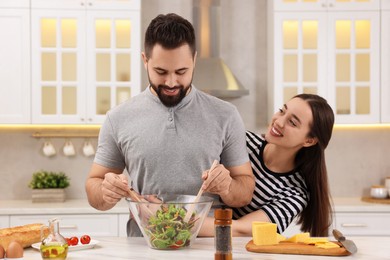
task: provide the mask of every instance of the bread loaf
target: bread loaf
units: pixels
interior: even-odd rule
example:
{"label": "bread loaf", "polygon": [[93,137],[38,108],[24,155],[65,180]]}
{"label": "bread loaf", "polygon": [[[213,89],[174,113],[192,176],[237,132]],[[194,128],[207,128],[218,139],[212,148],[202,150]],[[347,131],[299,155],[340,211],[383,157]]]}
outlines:
{"label": "bread loaf", "polygon": [[[41,228],[43,224],[36,223],[32,224],[29,224],[21,226],[17,226],[13,227],[0,229],[0,245],[6,249],[11,241],[16,241],[24,248],[31,246],[34,243],[41,241]],[[42,229],[45,236],[49,234],[48,227]]]}

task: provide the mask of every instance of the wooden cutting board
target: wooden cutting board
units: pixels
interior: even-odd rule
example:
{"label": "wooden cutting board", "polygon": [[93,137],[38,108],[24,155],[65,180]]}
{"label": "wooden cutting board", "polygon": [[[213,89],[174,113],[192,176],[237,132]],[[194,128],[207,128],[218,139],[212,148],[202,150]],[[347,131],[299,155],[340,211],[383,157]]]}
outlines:
{"label": "wooden cutting board", "polygon": [[390,204],[390,199],[379,199],[368,197],[362,197],[362,201],[372,203],[386,204]]}
{"label": "wooden cutting board", "polygon": [[[252,240],[247,243],[246,247],[247,251],[260,253],[283,254],[309,255],[333,256],[347,256],[351,254],[343,247],[326,249],[317,247],[313,245],[309,245],[301,243],[284,242],[284,240],[278,244],[274,245],[260,246],[255,245]],[[340,245],[337,241],[336,243]]]}

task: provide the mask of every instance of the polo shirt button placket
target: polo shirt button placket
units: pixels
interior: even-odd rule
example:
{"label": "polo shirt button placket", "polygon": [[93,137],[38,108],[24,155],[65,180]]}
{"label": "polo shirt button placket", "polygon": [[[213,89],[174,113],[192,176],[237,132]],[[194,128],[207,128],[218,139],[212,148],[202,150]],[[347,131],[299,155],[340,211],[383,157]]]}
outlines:
{"label": "polo shirt button placket", "polygon": [[168,109],[169,113],[168,122],[168,127],[171,128],[175,128],[174,121],[174,113],[172,108],[170,108]]}

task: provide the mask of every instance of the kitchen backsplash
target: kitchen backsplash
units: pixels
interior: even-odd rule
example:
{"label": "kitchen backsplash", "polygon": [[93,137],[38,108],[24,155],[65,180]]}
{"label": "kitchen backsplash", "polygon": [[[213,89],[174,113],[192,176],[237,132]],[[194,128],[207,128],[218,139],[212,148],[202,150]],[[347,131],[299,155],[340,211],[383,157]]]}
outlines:
{"label": "kitchen backsplash", "polygon": [[[94,157],[87,157],[81,153],[84,139],[80,138],[71,139],[76,149],[77,156],[67,158],[60,150],[64,144],[65,139],[51,139],[58,153],[52,157],[45,157],[41,151],[45,139],[32,138],[30,134],[22,133],[13,134],[9,133],[0,133],[0,162],[2,179],[0,183],[0,200],[19,199],[31,199],[31,191],[27,186],[31,178],[32,173],[42,169],[52,171],[63,171],[71,177],[71,185],[67,190],[67,197],[71,199],[86,198],[84,187],[85,180]],[[390,131],[386,129],[352,130],[346,130],[336,129],[326,153],[328,163],[329,179],[332,195],[336,197],[359,197],[363,195],[368,195],[368,190],[371,185],[378,184],[383,184],[385,177],[390,176],[390,165],[388,157],[390,153]],[[92,143],[96,147],[97,139],[92,139]]]}

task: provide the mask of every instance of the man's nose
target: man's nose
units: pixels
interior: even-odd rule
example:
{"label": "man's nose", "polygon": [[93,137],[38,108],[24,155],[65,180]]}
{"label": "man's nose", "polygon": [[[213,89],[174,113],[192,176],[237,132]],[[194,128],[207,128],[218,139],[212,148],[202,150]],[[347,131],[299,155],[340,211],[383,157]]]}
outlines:
{"label": "man's nose", "polygon": [[167,86],[172,88],[176,86],[177,84],[177,78],[175,74],[171,74],[167,76],[165,83],[166,86],[167,84]]}

